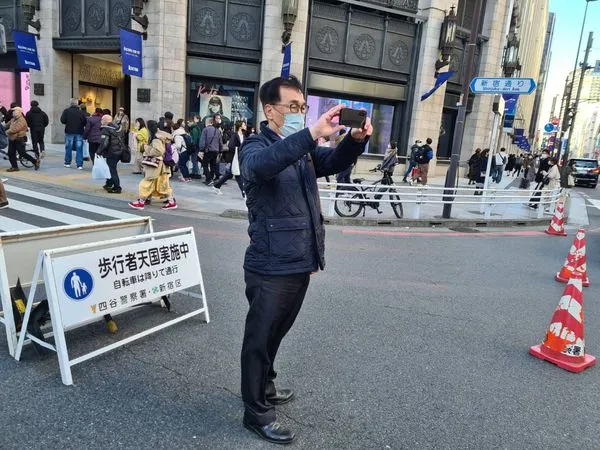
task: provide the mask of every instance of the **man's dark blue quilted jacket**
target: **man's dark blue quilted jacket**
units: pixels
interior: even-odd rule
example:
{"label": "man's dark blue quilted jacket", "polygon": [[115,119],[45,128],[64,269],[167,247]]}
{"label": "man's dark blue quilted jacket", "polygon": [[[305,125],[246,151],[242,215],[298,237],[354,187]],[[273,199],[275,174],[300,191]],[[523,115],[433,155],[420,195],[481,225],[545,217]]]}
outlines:
{"label": "man's dark blue quilted jacket", "polygon": [[364,150],[365,144],[354,141],[349,134],[335,149],[317,147],[307,128],[282,140],[264,121],[261,125],[261,133],[250,137],[243,143],[239,157],[241,172],[244,179],[249,213],[249,228],[250,244],[246,252],[244,268],[251,272],[267,275],[286,275],[310,272],[325,268],[324,243],[325,234],[316,178],[344,171]]}

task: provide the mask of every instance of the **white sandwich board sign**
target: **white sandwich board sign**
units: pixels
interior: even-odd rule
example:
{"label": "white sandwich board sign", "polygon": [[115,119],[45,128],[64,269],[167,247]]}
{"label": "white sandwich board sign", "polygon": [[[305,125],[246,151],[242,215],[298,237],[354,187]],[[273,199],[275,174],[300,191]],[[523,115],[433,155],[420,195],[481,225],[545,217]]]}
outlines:
{"label": "white sandwich board sign", "polygon": [[[26,308],[22,329],[26,331],[37,286],[42,272],[46,288],[55,342],[55,347],[39,341],[28,333],[20,332],[15,358],[19,360],[26,336],[57,352],[63,384],[72,385],[71,367],[74,365],[199,314],[204,314],[206,322],[210,321],[194,233],[192,228],[181,229],[50,250],[42,251],[34,274]],[[201,299],[201,307],[177,318],[72,360],[69,360],[64,331],[101,319],[107,314],[118,314],[133,306],[152,301],[163,296],[183,291],[194,286],[200,286],[201,295],[187,292],[189,296]]]}

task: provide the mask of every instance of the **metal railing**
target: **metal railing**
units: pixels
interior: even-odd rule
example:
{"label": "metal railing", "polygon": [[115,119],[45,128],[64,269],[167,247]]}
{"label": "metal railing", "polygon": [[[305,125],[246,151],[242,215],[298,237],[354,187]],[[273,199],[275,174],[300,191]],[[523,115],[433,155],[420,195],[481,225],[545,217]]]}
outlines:
{"label": "metal railing", "polygon": [[[561,188],[551,190],[519,189],[508,190],[500,188],[479,189],[473,186],[459,186],[455,188],[446,188],[442,186],[430,186],[398,184],[387,185],[379,183],[375,184],[368,180],[364,180],[362,184],[354,183],[318,182],[320,197],[324,211],[328,216],[357,217],[360,213],[364,216],[368,207],[380,212],[379,207],[389,203],[397,217],[414,219],[433,218],[424,216],[423,207],[429,205],[442,205],[448,203],[455,205],[473,205],[486,220],[490,219],[493,210],[501,206],[519,205],[535,207],[535,218],[542,218],[546,209],[553,213],[557,202],[565,195]],[[404,215],[404,205],[411,205],[410,214]],[[398,210],[402,211],[402,215],[396,214]],[[435,213],[440,214],[441,209]],[[532,217],[530,212],[527,217]]]}

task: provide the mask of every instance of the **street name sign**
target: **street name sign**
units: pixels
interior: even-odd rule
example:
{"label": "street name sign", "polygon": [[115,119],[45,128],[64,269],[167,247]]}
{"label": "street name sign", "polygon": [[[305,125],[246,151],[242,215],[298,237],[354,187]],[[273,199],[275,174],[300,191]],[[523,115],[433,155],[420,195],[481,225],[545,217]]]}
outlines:
{"label": "street name sign", "polygon": [[531,78],[492,78],[476,77],[471,81],[470,86],[471,91],[476,94],[531,94],[536,88],[536,82]]}

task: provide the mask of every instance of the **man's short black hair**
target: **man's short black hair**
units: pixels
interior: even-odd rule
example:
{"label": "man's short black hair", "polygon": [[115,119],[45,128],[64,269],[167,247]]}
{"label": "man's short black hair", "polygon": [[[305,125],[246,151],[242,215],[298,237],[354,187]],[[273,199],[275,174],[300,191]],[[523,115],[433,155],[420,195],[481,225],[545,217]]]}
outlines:
{"label": "man's short black hair", "polygon": [[501,147],[500,150],[500,152],[506,151],[507,150],[503,147]]}
{"label": "man's short black hair", "polygon": [[303,92],[303,87],[298,78],[292,75],[288,78],[277,77],[265,83],[260,89],[259,95],[261,103],[263,107],[268,104],[274,104],[279,103],[281,99],[280,94],[280,90],[282,87],[294,89],[298,90],[299,92]]}
{"label": "man's short black hair", "polygon": [[30,103],[31,107],[38,107],[39,105],[39,104],[36,100],[32,100],[34,101],[30,101],[32,102]]}
{"label": "man's short black hair", "polygon": [[164,114],[165,119],[169,120],[173,120],[174,115],[173,114],[172,112],[168,111]]}
{"label": "man's short black hair", "polygon": [[426,141],[426,142],[428,145],[432,143],[432,139],[431,138],[427,138]]}

